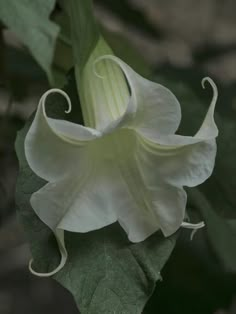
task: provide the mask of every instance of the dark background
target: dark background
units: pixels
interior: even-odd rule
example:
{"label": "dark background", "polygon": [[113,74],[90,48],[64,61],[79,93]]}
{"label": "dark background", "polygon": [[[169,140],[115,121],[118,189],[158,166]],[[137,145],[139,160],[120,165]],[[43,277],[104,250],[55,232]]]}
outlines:
{"label": "dark background", "polygon": [[[184,83],[196,75],[206,74],[215,79],[224,91],[229,91],[232,95],[230,104],[236,113],[236,0],[122,0],[118,1],[96,0],[95,7],[97,17],[106,28],[121,35],[132,44],[134,50],[155,74],[168,73],[173,76],[182,73],[180,79]],[[22,230],[15,213],[14,192],[18,166],[14,150],[14,142],[16,133],[36,107],[40,94],[48,88],[47,79],[42,71],[28,54],[20,41],[7,29],[1,24],[0,33],[0,314],[42,314],[63,313],[72,314],[78,312],[69,293],[55,282],[49,279],[39,279],[31,275],[27,268],[30,253]],[[206,240],[204,252],[193,249],[185,237],[180,237],[178,244],[162,273],[163,281],[158,283],[156,291],[145,309],[145,313],[170,314],[236,314],[236,282],[234,276],[221,270]],[[228,108],[221,108],[222,112]]]}

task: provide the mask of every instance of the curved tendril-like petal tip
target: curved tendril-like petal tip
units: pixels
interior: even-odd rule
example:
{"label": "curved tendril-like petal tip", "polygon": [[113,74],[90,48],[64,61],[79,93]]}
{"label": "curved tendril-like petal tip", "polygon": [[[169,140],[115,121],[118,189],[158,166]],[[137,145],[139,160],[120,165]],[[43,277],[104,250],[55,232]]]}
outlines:
{"label": "curved tendril-like petal tip", "polygon": [[29,262],[29,266],[28,267],[30,272],[34,275],[40,277],[50,277],[54,275],[58,272],[65,266],[68,256],[68,254],[64,244],[64,234],[62,231],[61,235],[56,236],[57,241],[61,256],[61,259],[59,265],[52,271],[47,273],[43,273],[35,271],[32,266],[33,262],[33,260],[32,258]]}
{"label": "curved tendril-like petal tip", "polygon": [[67,94],[67,93],[60,89],[54,88],[55,89],[51,89],[44,93],[40,100],[40,102],[39,102],[42,106],[44,115],[45,115],[46,118],[47,114],[46,116],[45,104],[46,100],[49,95],[53,93],[58,93],[65,97],[66,101],[67,99],[68,109],[64,111],[66,112],[64,113],[70,113],[72,109],[72,106],[71,101],[68,95]]}
{"label": "curved tendril-like petal tip", "polygon": [[34,275],[40,277],[50,277],[54,275],[62,269],[66,263],[67,259],[67,253],[65,257],[61,252],[61,260],[59,265],[52,271],[47,273],[43,273],[37,272],[35,270],[34,271],[32,267],[33,261],[33,259],[30,260],[29,265],[28,267],[30,272]]}
{"label": "curved tendril-like petal tip", "polygon": [[181,227],[188,229],[192,229],[191,235],[190,236],[190,240],[192,241],[194,236],[198,230],[204,227],[205,227],[205,223],[203,221],[195,224],[193,224],[186,222],[182,222]]}
{"label": "curved tendril-like petal tip", "polygon": [[206,82],[208,82],[211,86],[213,90],[213,97],[212,102],[215,104],[217,100],[218,96],[218,92],[217,87],[213,80],[209,77],[206,77],[202,79],[201,84],[203,89],[207,88],[206,87]]}
{"label": "curved tendril-like petal tip", "polygon": [[196,230],[204,227],[205,225],[205,224],[203,221],[195,224],[194,224],[186,222],[182,222],[181,227],[188,229],[192,229]]}
{"label": "curved tendril-like petal tip", "polygon": [[28,267],[30,272],[34,275],[40,277],[48,277],[52,276],[61,270],[64,266],[66,262],[67,261],[62,262],[62,258],[60,264],[51,272],[46,273],[42,273],[34,271],[32,267],[33,261],[33,259],[31,259],[29,263],[29,266]]}

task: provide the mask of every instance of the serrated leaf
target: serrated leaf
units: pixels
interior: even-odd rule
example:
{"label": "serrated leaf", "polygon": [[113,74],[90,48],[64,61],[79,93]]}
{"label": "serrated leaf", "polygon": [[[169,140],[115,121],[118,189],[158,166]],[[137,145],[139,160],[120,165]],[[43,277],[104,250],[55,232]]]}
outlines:
{"label": "serrated leaf", "polygon": [[59,32],[59,27],[48,19],[55,5],[55,0],[33,0],[35,1],[26,0],[16,1],[0,0],[0,20],[11,30],[12,30],[27,47],[33,56],[47,74],[51,82],[53,79],[51,68],[53,60],[57,37]]}
{"label": "serrated leaf", "polygon": [[[108,227],[95,231],[83,234],[66,232],[66,242],[69,258],[65,266],[54,278],[58,281],[72,293],[82,314],[112,313],[137,314],[141,312],[154,290],[156,282],[160,277],[160,272],[168,259],[175,245],[176,239],[176,234],[166,239],[158,232],[140,244],[133,244],[129,242],[125,233],[117,223]],[[29,201],[31,194],[40,188],[45,182],[36,176],[27,165],[24,153],[24,139],[31,122],[29,121],[22,131],[18,133],[16,145],[16,149],[20,165],[20,172],[18,177],[16,199],[19,215],[29,239],[34,262],[33,266],[37,271],[44,272],[54,268],[58,262],[57,246],[49,229],[38,219],[30,205]],[[64,100],[55,95],[48,101],[47,107],[49,115],[63,119]],[[70,92],[75,90],[75,81],[73,85],[66,89],[72,100],[74,107],[78,107],[78,99]]]}

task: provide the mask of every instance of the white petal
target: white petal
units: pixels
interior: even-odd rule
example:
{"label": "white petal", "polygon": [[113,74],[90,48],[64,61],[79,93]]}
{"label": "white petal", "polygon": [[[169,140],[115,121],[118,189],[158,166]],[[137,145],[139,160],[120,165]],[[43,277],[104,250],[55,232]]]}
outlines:
{"label": "white petal", "polygon": [[218,135],[218,129],[215,123],[214,118],[214,113],[217,100],[218,94],[217,88],[214,82],[209,78],[207,77],[202,80],[202,85],[205,89],[205,83],[208,82],[211,86],[213,91],[213,95],[212,100],[206,115],[202,124],[200,128],[197,133],[193,137],[189,136],[182,136],[170,134],[168,135],[163,135],[157,132],[152,132],[152,130],[145,128],[141,129],[137,129],[138,133],[152,141],[156,141],[160,144],[170,146],[179,146],[193,144],[198,142],[202,140],[210,140],[216,138]]}
{"label": "white petal", "polygon": [[125,208],[120,208],[118,213],[119,217],[118,220],[122,227],[126,232],[130,241],[133,242],[140,242],[144,240],[152,234],[161,229],[161,230],[165,236],[169,236],[178,230],[182,223],[185,215],[186,199],[187,199],[185,190],[168,185],[162,182],[154,189],[148,189],[148,187],[144,185],[141,187],[145,190],[146,198],[146,206],[135,207],[131,202],[130,206]]}
{"label": "white petal", "polygon": [[134,243],[142,242],[143,241],[151,235],[159,230],[160,230],[160,221],[156,219],[153,218],[153,215],[147,214],[144,209],[145,208],[139,208],[132,206],[132,202],[129,207],[125,208],[121,208],[121,209],[118,214],[119,214],[118,221],[121,226],[127,234],[129,240]]}
{"label": "white petal", "polygon": [[[122,197],[124,201],[123,206],[116,208],[119,222],[126,232],[130,241],[135,242],[139,242],[144,240],[153,233],[160,229],[167,236],[175,232],[180,226],[184,217],[186,201],[186,195],[182,188],[175,187],[165,182],[163,178],[159,176],[154,167],[145,169],[142,163],[140,167],[139,160],[138,142],[135,131],[123,130],[119,135],[119,142],[113,139],[114,145],[114,151],[117,157],[117,162],[122,179],[126,188],[122,193]],[[153,187],[147,179],[147,176],[151,176],[156,179]],[[146,169],[146,173],[142,172]]]}
{"label": "white petal", "polygon": [[154,189],[150,191],[152,201],[154,206],[154,210],[157,217],[159,221],[160,227],[163,233],[166,237],[169,236],[178,230],[182,223],[185,216],[185,213],[187,198],[186,192],[182,188],[178,188],[162,182]]}
{"label": "white petal", "polygon": [[100,136],[100,135],[97,131],[66,121],[48,118],[45,111],[45,102],[48,95],[55,92],[62,94],[67,100],[70,108],[70,100],[66,93],[57,89],[52,89],[43,95],[40,101],[36,114],[25,139],[25,150],[26,158],[32,170],[39,176],[48,181],[55,181],[65,176],[70,171],[77,167],[83,167],[83,162],[85,151],[85,144],[94,139]]}
{"label": "white petal", "polygon": [[105,130],[113,129],[117,125],[125,125],[142,131],[142,130],[157,134],[174,134],[176,131],[179,125],[181,117],[181,112],[179,102],[170,90],[161,85],[143,78],[130,67],[117,57],[108,55],[98,59],[98,61],[105,59],[105,60],[109,59],[119,65],[123,71],[126,77],[130,87],[131,93],[130,99],[125,113],[118,119]]}
{"label": "white petal", "polygon": [[[156,216],[154,211],[155,207],[149,199],[142,180],[132,159],[128,158],[125,164],[109,159],[109,153],[100,154],[97,152],[93,167],[89,172],[87,168],[82,175],[80,172],[80,181],[76,176],[65,179],[55,183],[49,183],[40,190],[33,194],[31,198],[31,204],[34,210],[41,220],[53,230],[61,229],[73,232],[87,232],[101,228],[111,224],[118,220],[128,234],[129,239],[133,242],[138,242],[143,240],[151,234],[159,229],[159,221]],[[125,155],[124,146],[120,146]]]}
{"label": "white petal", "polygon": [[[91,169],[85,168],[83,172],[84,173],[76,174],[74,176],[55,183],[49,183],[40,190],[33,194],[31,198],[31,205],[40,219],[54,231],[57,229],[61,229],[76,232],[86,232],[98,229],[110,224],[117,220],[113,208],[116,199],[114,199],[116,185],[115,178],[95,163]],[[80,176],[78,180],[78,175]]]}
{"label": "white petal", "polygon": [[218,130],[214,121],[214,110],[217,97],[217,90],[215,85],[208,77],[207,80],[211,83],[214,92],[213,99],[203,123],[197,134],[193,137],[188,137],[177,135],[160,136],[156,134],[148,132],[139,132],[138,139],[138,143],[137,155],[139,166],[147,181],[147,185],[154,186],[158,183],[159,177],[173,185],[181,187],[182,186],[188,186],[192,187],[203,183],[212,173],[214,166],[216,154],[216,143],[215,138],[218,134]]}
{"label": "white petal", "polygon": [[195,138],[199,138],[206,139],[215,138],[218,134],[218,129],[215,123],[214,118],[214,113],[218,95],[217,87],[216,86],[212,79],[208,77],[207,77],[202,80],[202,87],[205,88],[205,83],[208,82],[211,86],[213,90],[213,97],[209,108],[202,125],[199,130],[195,136]]}
{"label": "white petal", "polygon": [[[133,242],[139,242],[144,240],[153,233],[162,228],[164,235],[169,235],[177,230],[180,226],[183,220],[184,216],[186,201],[186,195],[182,188],[177,188],[166,184],[163,180],[159,180],[154,188],[150,187],[143,176],[138,164],[137,153],[137,140],[136,133],[132,130],[123,129],[118,132],[110,136],[111,147],[117,167],[116,171],[110,173],[114,178],[112,185],[117,187],[113,190],[117,196],[114,196],[114,201],[113,209],[116,213],[119,222],[128,235],[129,240]],[[152,173],[156,170],[153,168]]]}
{"label": "white petal", "polygon": [[[140,241],[160,227],[165,236],[168,236],[175,232],[182,224],[185,215],[186,199],[186,194],[182,187],[185,186],[195,186],[200,184],[206,180],[212,173],[215,161],[216,151],[216,145],[215,138],[218,132],[213,116],[217,95],[217,91],[213,82],[208,79],[213,86],[214,96],[205,119],[199,131],[195,137],[185,137],[177,135],[170,135],[164,136],[149,130],[136,130],[136,139],[134,147],[130,146],[134,153],[133,158],[134,167],[131,162],[127,169],[130,173],[129,177],[136,178],[129,185],[134,187],[137,192],[137,198],[142,197],[147,207],[143,206],[142,210],[138,211],[138,215],[135,215],[135,211],[131,206],[127,216],[124,214],[119,220],[128,234],[131,241]],[[145,214],[147,208],[156,214],[154,216]],[[128,146],[123,150],[128,151]]]}
{"label": "white petal", "polygon": [[146,181],[148,186],[155,187],[159,182],[160,178],[167,183],[180,187],[185,186],[193,187],[203,183],[212,173],[215,164],[216,148],[215,140],[198,141],[197,143],[192,144],[191,142],[182,146],[162,146],[154,142],[148,141],[147,139],[143,140],[139,139],[138,143],[139,146],[137,150],[137,158],[140,169]]}

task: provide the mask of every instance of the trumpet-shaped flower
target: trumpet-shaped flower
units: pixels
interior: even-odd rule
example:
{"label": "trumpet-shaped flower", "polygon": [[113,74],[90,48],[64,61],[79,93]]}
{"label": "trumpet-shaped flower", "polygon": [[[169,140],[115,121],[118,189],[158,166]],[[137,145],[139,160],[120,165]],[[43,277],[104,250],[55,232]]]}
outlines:
{"label": "trumpet-shaped flower", "polygon": [[[165,236],[172,235],[180,226],[189,227],[195,226],[184,222],[187,195],[182,186],[193,187],[202,183],[211,175],[214,165],[216,150],[216,138],[218,131],[213,117],[217,94],[216,85],[208,78],[203,79],[203,88],[207,80],[211,84],[214,94],[211,104],[201,127],[195,136],[182,136],[175,134],[179,126],[181,118],[181,112],[179,103],[175,96],[165,87],[144,78],[139,75],[120,59],[111,55],[100,58],[97,62],[111,62],[119,66],[126,78],[129,87],[130,93],[119,114],[114,118],[111,112],[104,110],[100,106],[99,126],[95,128],[83,126],[63,120],[53,119],[47,116],[45,108],[45,102],[48,95],[55,92],[60,93],[67,99],[70,112],[71,106],[70,100],[65,92],[57,89],[50,90],[43,95],[39,103],[35,117],[25,139],[25,153],[29,165],[38,176],[49,182],[31,196],[32,207],[41,220],[52,229],[57,237],[62,256],[61,264],[52,274],[59,270],[64,264],[67,258],[62,231],[81,232],[87,232],[101,228],[118,221],[132,243],[142,241],[155,232],[160,229]],[[196,227],[202,227],[202,223]]]}

